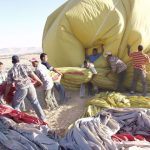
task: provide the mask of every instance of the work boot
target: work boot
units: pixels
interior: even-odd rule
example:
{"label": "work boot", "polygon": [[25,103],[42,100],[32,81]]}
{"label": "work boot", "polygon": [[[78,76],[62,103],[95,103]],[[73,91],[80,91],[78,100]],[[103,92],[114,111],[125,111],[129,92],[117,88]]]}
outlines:
{"label": "work boot", "polygon": [[130,94],[135,94],[135,92],[134,91],[130,91]]}

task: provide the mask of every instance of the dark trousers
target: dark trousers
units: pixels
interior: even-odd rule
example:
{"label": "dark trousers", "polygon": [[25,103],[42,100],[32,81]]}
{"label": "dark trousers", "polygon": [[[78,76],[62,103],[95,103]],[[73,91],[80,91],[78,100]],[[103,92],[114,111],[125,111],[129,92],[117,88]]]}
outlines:
{"label": "dark trousers", "polygon": [[146,95],[147,91],[146,75],[145,71],[138,69],[134,69],[133,77],[131,87],[131,91],[135,91],[136,89],[137,83],[140,78],[143,88],[143,95]]}
{"label": "dark trousers", "polygon": [[59,95],[59,98],[61,102],[65,102],[66,100],[66,96],[64,86],[60,83],[54,83],[54,86],[57,91]]}
{"label": "dark trousers", "polygon": [[126,74],[126,70],[123,71],[119,73],[118,74],[118,79],[117,83],[116,90],[121,91],[125,90],[124,89],[124,82]]}

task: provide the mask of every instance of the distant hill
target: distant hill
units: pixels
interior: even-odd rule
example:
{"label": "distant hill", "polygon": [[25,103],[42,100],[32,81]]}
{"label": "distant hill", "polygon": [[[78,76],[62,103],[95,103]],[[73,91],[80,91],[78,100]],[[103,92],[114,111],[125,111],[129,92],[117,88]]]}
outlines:
{"label": "distant hill", "polygon": [[12,55],[17,54],[17,55],[28,54],[32,54],[33,52],[33,54],[37,53],[41,53],[42,52],[42,48],[38,47],[26,47],[22,48],[4,48],[0,49],[0,56]]}

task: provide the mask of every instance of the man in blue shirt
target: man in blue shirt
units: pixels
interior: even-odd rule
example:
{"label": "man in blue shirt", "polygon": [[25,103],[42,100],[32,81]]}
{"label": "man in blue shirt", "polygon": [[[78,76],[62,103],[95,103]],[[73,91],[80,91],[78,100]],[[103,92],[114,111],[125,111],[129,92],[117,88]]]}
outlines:
{"label": "man in blue shirt", "polygon": [[89,60],[90,63],[94,63],[102,54],[104,49],[103,46],[104,46],[102,43],[101,48],[102,48],[102,52],[100,53],[98,53],[98,49],[97,48],[93,48],[92,54],[90,55],[88,55],[87,51],[89,50],[87,48],[85,48],[85,57],[88,61]]}

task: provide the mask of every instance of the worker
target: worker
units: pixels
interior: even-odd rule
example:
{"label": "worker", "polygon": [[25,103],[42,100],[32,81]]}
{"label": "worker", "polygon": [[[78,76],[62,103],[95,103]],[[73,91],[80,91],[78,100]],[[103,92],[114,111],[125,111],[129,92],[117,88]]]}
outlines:
{"label": "worker", "polygon": [[[88,55],[88,48],[85,48],[85,59],[89,61],[90,63],[94,63],[102,54],[104,52],[102,51],[102,53],[100,53],[98,52],[98,48],[93,48],[92,54],[90,55]],[[104,46],[102,43],[101,47],[103,51],[103,46]]]}
{"label": "worker", "polygon": [[47,109],[52,110],[58,107],[58,104],[55,97],[53,88],[54,84],[52,78],[49,73],[49,72],[45,66],[39,62],[39,60],[35,58],[33,58],[29,61],[32,62],[32,66],[35,67],[35,73],[40,79],[43,83],[44,90],[45,92],[44,91],[45,95],[45,100],[44,98],[47,108]]}
{"label": "worker", "polygon": [[28,101],[29,100],[37,115],[41,120],[46,121],[46,118],[44,113],[37,98],[36,90],[35,89],[31,81],[30,77],[34,79],[41,85],[42,85],[42,83],[41,81],[27,65],[21,64],[20,63],[19,57],[17,55],[13,55],[15,56],[12,56],[12,60],[13,66],[8,72],[7,79],[7,84],[4,96],[4,99],[5,101],[13,83],[15,83],[16,89],[15,95],[14,95],[12,103],[12,107],[15,109],[20,110],[20,106],[26,97],[27,97]]}
{"label": "worker", "polygon": [[59,99],[60,103],[63,103],[67,101],[67,98],[64,86],[60,83],[61,79],[63,75],[61,72],[60,72],[55,68],[48,63],[48,57],[46,53],[41,53],[40,55],[41,63],[46,66],[46,68],[50,71],[52,71],[56,73],[58,75],[54,78],[52,78],[54,82],[54,86],[57,91],[59,95]]}
{"label": "worker", "polygon": [[111,68],[111,70],[112,71],[108,72],[106,76],[110,75],[108,74],[113,74],[113,73],[117,74],[118,79],[117,82],[115,89],[116,91],[123,92],[125,90],[124,87],[124,82],[126,74],[127,66],[123,61],[116,56],[113,56],[111,52],[110,53],[109,51],[105,53],[105,55],[107,62],[110,66]]}
{"label": "worker", "polygon": [[136,52],[132,52],[131,54],[131,50],[129,49],[131,49],[130,45],[127,45],[128,52],[128,56],[132,59],[133,63],[133,69],[134,69],[133,73],[133,77],[131,86],[131,90],[130,93],[133,94],[135,93],[137,82],[140,77],[141,82],[143,86],[143,90],[142,95],[145,96],[146,96],[147,92],[147,88],[146,75],[146,64],[149,63],[150,63],[150,59],[148,55],[143,52],[143,46],[141,45],[138,46],[138,50]]}
{"label": "worker", "polygon": [[[90,70],[92,73],[93,74],[91,79],[92,81],[93,77],[97,74],[97,72],[95,68],[93,63],[91,63],[87,60],[85,60],[83,65],[81,67],[83,68],[90,69]],[[84,82],[82,85],[81,83],[80,92],[80,97],[83,98],[85,97],[85,89],[86,85]],[[90,82],[87,83],[88,89],[88,96],[92,96],[94,94],[92,92],[93,88],[93,84]],[[95,88],[94,86],[96,93],[98,90],[97,86],[96,85]]]}

